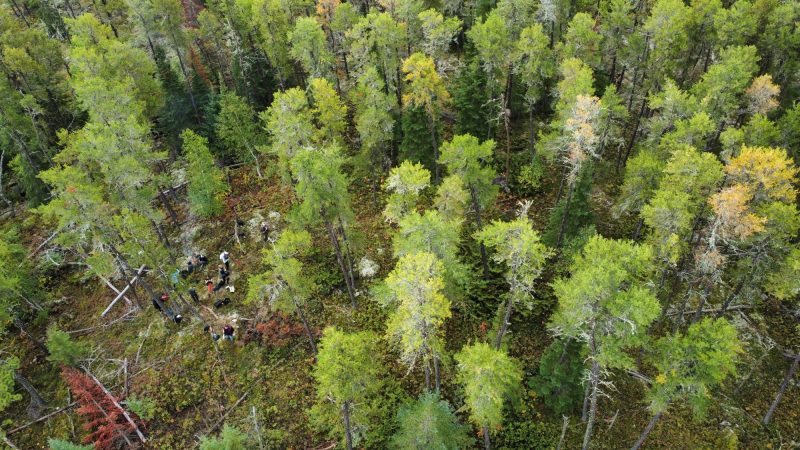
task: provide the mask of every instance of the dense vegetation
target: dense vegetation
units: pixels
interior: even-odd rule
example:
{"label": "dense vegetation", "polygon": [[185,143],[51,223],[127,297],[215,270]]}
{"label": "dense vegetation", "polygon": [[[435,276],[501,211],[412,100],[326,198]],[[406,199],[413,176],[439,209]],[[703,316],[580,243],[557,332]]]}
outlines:
{"label": "dense vegetation", "polygon": [[800,121],[800,2],[789,0],[376,0],[58,0],[0,0],[0,407],[2,447],[27,449],[132,448],[177,449],[367,448],[446,449],[791,448],[800,442],[800,396],[796,380],[800,356],[800,215],[797,208]]}

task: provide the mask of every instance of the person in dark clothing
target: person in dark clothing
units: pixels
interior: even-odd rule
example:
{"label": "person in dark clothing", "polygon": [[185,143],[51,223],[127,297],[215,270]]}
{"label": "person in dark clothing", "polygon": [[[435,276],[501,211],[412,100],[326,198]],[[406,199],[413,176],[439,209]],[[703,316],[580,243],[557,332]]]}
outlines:
{"label": "person in dark clothing", "polygon": [[230,273],[227,268],[221,265],[217,268],[219,269],[220,281],[223,285],[228,285],[230,281],[229,276],[230,278]]}
{"label": "person in dark clothing", "polygon": [[189,288],[188,292],[190,296],[195,303],[199,303],[199,296],[197,292],[194,288]]}
{"label": "person in dark clothing", "polygon": [[230,302],[230,298],[226,297],[224,299],[218,300],[214,303],[214,307],[218,309],[229,304]]}
{"label": "person in dark clothing", "polygon": [[156,310],[160,311],[158,312],[163,312],[158,300],[154,297],[152,300],[152,304]]}
{"label": "person in dark clothing", "polygon": [[269,224],[266,222],[262,222],[260,226],[260,231],[262,235],[264,242],[268,242],[269,238],[269,230],[270,232]]}
{"label": "person in dark clothing", "polygon": [[187,263],[187,270],[188,274],[192,274],[194,271],[194,267],[193,258],[190,258]]}
{"label": "person in dark clothing", "polygon": [[197,265],[198,263],[200,268],[201,268],[208,264],[209,261],[208,258],[204,255],[199,254],[194,256],[197,261]]}
{"label": "person in dark clothing", "polygon": [[223,331],[223,338],[232,342],[234,341],[234,328],[229,324],[228,324],[224,326]]}

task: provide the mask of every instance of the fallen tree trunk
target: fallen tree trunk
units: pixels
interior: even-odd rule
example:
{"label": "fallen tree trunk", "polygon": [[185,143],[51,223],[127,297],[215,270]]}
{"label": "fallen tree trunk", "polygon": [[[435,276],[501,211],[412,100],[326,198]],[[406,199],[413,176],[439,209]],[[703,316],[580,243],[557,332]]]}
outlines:
{"label": "fallen tree trunk", "polygon": [[[118,293],[117,297],[113,299],[106,309],[102,312],[100,316],[103,317],[107,314],[118,301],[120,298],[124,297],[124,294],[132,287],[133,283],[137,281],[143,270],[145,266],[143,265],[136,271],[136,275],[130,280],[125,288],[121,291],[118,290],[106,280],[104,279],[111,289]],[[126,302],[127,300],[130,304],[130,300],[126,298]]]}

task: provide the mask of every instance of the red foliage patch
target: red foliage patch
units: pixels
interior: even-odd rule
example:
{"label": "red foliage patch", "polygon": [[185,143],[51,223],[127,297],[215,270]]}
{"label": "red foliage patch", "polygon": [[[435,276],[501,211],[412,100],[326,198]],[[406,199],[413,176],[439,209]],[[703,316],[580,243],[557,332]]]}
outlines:
{"label": "red foliage patch", "polygon": [[248,328],[245,332],[245,342],[256,342],[260,344],[265,344],[274,347],[285,347],[292,339],[305,334],[305,330],[301,323],[292,321],[290,317],[283,313],[277,312],[272,314],[266,322],[256,323],[254,327]]}
{"label": "red foliage patch", "polygon": [[[77,411],[86,421],[83,428],[91,433],[83,439],[83,443],[93,443],[96,449],[116,449],[136,442],[136,438],[131,436],[135,429],[134,425],[127,421],[121,409],[114,404],[121,399],[110,398],[98,384],[88,375],[74,368],[63,366],[61,370],[61,376],[69,386],[80,406]],[[129,416],[139,423],[138,419],[133,413],[129,412]]]}

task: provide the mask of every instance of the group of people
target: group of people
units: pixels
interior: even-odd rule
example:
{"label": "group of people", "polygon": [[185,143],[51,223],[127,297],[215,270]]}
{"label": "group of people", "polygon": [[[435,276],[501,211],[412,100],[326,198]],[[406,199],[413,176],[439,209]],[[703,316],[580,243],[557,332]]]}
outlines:
{"label": "group of people", "polygon": [[[233,293],[233,287],[230,283],[230,254],[226,251],[222,251],[219,256],[221,264],[218,267],[219,280],[215,282],[213,278],[206,279],[205,282],[209,296],[218,291],[226,287]],[[205,255],[199,254],[195,254],[187,261],[187,269],[181,270],[173,276],[173,280],[177,285],[177,276],[179,275],[184,279],[196,271],[199,271],[209,264],[209,260]],[[170,295],[164,292],[159,298],[153,298],[153,305],[158,311],[162,312],[176,323],[180,324],[183,318],[180,314],[176,314],[169,305]],[[234,337],[234,327],[230,324],[226,324],[223,328],[223,333],[221,337],[226,340],[233,341]],[[198,292],[194,287],[189,287],[188,293],[194,303],[199,303],[200,299]],[[218,308],[230,303],[230,299],[227,297],[222,300],[218,300],[213,304]],[[220,337],[209,327],[205,330],[210,332],[212,337],[216,342]]]}

